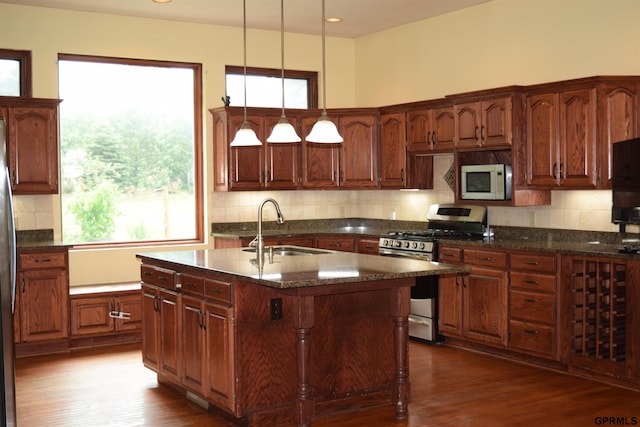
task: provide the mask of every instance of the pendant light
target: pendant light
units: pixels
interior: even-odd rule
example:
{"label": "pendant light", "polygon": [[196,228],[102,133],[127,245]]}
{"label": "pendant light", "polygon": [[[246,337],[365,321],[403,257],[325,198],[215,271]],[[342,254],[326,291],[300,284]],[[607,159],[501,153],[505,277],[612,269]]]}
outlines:
{"label": "pendant light", "polygon": [[243,33],[244,73],[244,118],[240,129],[236,133],[234,138],[230,145],[232,147],[256,146],[263,145],[257,137],[255,133],[250,126],[247,119],[247,87],[246,82],[247,78],[246,61],[246,18],[246,0],[243,0]]}
{"label": "pendant light", "polygon": [[325,51],[326,53],[325,40],[326,36],[325,31],[325,0],[322,0],[322,66],[323,88],[323,110],[320,118],[314,125],[310,133],[306,138],[306,141],[320,143],[343,143],[343,138],[339,133],[335,124],[328,118],[326,108],[326,66]]}
{"label": "pendant light", "polygon": [[267,142],[272,143],[279,143],[300,142],[301,140],[294,128],[287,119],[285,113],[285,84],[284,61],[284,0],[281,0],[281,70],[282,92],[282,111],[280,120],[273,129],[271,135],[267,138]]}

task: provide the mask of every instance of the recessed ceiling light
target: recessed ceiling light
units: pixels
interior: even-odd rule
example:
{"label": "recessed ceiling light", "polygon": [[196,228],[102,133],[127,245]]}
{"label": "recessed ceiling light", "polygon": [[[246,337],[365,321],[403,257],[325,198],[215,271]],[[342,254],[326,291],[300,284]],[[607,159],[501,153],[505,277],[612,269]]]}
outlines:
{"label": "recessed ceiling light", "polygon": [[331,23],[339,23],[343,21],[343,19],[341,18],[326,18],[326,22]]}
{"label": "recessed ceiling light", "polygon": [[172,1],[173,0],[152,0],[153,2],[160,3],[168,3]]}

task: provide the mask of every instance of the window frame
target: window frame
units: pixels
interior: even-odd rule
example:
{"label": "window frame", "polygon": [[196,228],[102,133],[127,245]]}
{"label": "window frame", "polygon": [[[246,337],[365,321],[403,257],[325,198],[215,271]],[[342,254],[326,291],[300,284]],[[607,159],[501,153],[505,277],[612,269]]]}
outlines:
{"label": "window frame", "polygon": [[20,84],[20,93],[19,97],[23,97],[32,98],[32,70],[31,51],[22,50],[0,49],[0,59],[16,60],[19,62]]}
{"label": "window frame", "polygon": [[204,244],[204,224],[205,220],[204,207],[203,147],[203,99],[202,64],[198,63],[180,62],[175,61],[112,57],[76,54],[58,53],[58,60],[64,60],[129,65],[180,68],[188,68],[193,70],[194,74],[194,180],[195,210],[195,238],[188,239],[147,240],[141,241],[119,242],[74,243],[74,248],[83,249],[116,248],[160,246],[169,246],[191,244]]}
{"label": "window frame", "polygon": [[[308,81],[307,89],[308,109],[318,109],[318,72],[313,71],[293,70],[284,69],[284,77],[287,78],[303,79]],[[246,67],[247,75],[264,76],[282,78],[282,69],[278,69],[257,67]],[[244,66],[225,65],[225,81],[228,74],[240,75],[244,75]]]}

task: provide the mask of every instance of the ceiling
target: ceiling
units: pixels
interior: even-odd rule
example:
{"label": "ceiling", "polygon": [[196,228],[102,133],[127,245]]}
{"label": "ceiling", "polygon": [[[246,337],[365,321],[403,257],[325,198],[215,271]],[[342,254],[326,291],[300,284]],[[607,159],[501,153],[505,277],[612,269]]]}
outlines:
{"label": "ceiling", "polygon": [[[330,36],[353,38],[385,30],[391,28],[484,3],[492,0],[326,0],[326,17],[339,17],[344,20],[340,24],[326,24],[326,33]],[[185,22],[231,26],[242,26],[242,2],[238,0],[173,0],[169,3],[155,3],[151,0],[0,0],[0,3],[5,3],[120,15],[162,19]],[[320,0],[286,0],[284,4],[285,16],[285,31],[298,33],[319,34],[321,29],[322,4]],[[247,27],[280,31],[280,2],[276,0],[246,0]]]}

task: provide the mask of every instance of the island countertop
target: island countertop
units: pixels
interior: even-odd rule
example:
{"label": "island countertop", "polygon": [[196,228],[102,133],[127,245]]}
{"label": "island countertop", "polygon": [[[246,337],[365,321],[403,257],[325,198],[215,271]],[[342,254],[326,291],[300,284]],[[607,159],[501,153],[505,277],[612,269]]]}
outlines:
{"label": "island countertop", "polygon": [[265,255],[262,264],[257,261],[255,252],[249,252],[236,248],[230,249],[196,250],[142,253],[136,255],[143,261],[148,260],[165,264],[169,267],[174,266],[189,267],[234,275],[247,281],[274,288],[285,289],[344,283],[348,283],[462,273],[470,271],[468,266],[457,264],[449,264],[407,259],[354,253],[323,250],[321,254],[295,256]]}

